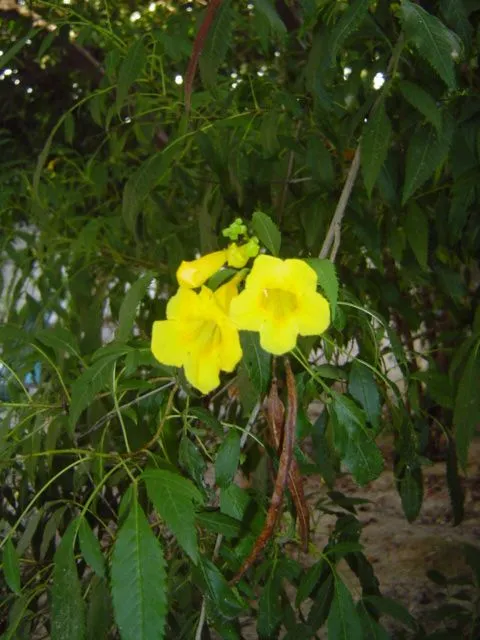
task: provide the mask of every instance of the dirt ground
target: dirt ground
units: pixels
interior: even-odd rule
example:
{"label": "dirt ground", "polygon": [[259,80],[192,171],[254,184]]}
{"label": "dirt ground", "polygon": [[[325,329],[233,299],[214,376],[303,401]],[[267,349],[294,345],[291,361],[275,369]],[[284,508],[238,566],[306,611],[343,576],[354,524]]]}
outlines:
{"label": "dirt ground", "polygon": [[[444,598],[444,590],[434,584],[426,575],[427,570],[435,569],[450,578],[469,571],[465,563],[462,544],[469,543],[480,547],[480,440],[476,439],[471,448],[467,473],[464,483],[466,493],[464,521],[456,527],[452,526],[452,514],[445,476],[445,463],[441,461],[423,469],[425,494],[421,511],[416,521],[410,524],[403,514],[400,498],[396,490],[392,470],[392,455],[391,444],[388,440],[380,444],[386,461],[385,470],[377,480],[360,489],[348,476],[341,477],[334,488],[352,497],[369,499],[371,502],[357,508],[358,516],[364,527],[360,540],[380,582],[382,594],[399,601],[431,632],[438,624],[433,621],[432,614]],[[323,515],[317,521],[312,540],[320,549],[326,544],[329,532],[334,528],[334,519]],[[340,569],[348,585],[356,595],[360,595],[359,584],[345,563]],[[304,487],[311,501],[318,492],[310,478]],[[394,631],[395,626],[389,625],[389,631]]]}

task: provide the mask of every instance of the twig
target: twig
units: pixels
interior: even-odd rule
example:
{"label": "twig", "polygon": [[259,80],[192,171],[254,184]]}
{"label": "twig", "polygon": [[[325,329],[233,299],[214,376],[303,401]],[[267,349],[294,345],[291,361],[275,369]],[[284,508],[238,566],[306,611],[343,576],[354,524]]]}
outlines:
{"label": "twig", "polygon": [[[279,516],[287,483],[293,455],[297,410],[297,397],[294,376],[288,358],[285,358],[285,366],[287,382],[288,406],[285,424],[283,446],[280,458],[278,471],[273,493],[263,529],[255,542],[253,549],[229,584],[232,585],[236,584],[255,561],[272,536]],[[274,378],[272,382],[271,395],[268,403],[275,404],[276,383]]]}
{"label": "twig", "polygon": [[331,248],[332,250],[330,260],[334,262],[340,244],[341,236],[341,225],[345,212],[358,172],[360,164],[360,144],[357,148],[351,165],[340,197],[326,236],[319,255],[320,258],[327,258]]}
{"label": "twig", "polygon": [[261,403],[259,400],[254,407],[251,413],[244,431],[243,432],[240,441],[240,448],[243,449],[250,432],[258,416],[261,407]]}

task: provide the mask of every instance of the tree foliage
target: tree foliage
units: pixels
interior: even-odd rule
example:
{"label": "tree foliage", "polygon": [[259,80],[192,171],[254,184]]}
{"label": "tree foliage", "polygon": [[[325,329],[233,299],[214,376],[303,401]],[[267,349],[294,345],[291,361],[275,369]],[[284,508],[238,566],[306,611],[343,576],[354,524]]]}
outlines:
{"label": "tree foliage", "polygon": [[[284,510],[301,520],[300,473],[321,477],[331,489],[338,474],[348,472],[359,485],[369,485],[387,464],[376,441],[383,434],[394,434],[396,483],[407,520],[414,521],[422,507],[422,469],[440,439],[447,449],[446,474],[456,523],[463,515],[462,477],[480,418],[479,218],[480,106],[478,68],[480,3],[476,1],[303,0],[296,2],[214,0],[209,4],[160,1],[138,8],[127,2],[10,2],[0,3],[0,210],[2,269],[0,276],[0,436],[2,487],[2,638],[197,638],[208,626],[224,638],[242,638],[242,618],[255,618],[259,637],[312,638],[324,624],[331,638],[384,638],[383,614],[401,621],[414,637],[429,637],[401,605],[384,598],[361,544],[361,528],[354,507],[334,491],[320,509],[336,514],[336,525],[324,549],[308,548],[317,563],[301,563],[284,543],[298,544],[302,535],[278,516],[282,534],[274,535],[240,581],[235,579],[263,530],[273,483],[268,467],[276,473],[280,452],[268,436],[264,398],[272,390],[272,363],[253,333],[242,333],[243,361],[216,392],[202,398],[177,369],[160,365],[150,352],[151,324],[164,316],[180,261],[226,246],[221,232],[239,216],[272,255],[303,258],[313,267],[332,310],[332,326],[321,338],[302,338],[290,357],[298,399],[296,464]],[[352,595],[336,568],[344,558],[362,587]],[[308,410],[313,401],[323,411],[312,424]],[[279,366],[279,397],[290,407]],[[465,617],[464,625],[473,638],[478,621]]]}

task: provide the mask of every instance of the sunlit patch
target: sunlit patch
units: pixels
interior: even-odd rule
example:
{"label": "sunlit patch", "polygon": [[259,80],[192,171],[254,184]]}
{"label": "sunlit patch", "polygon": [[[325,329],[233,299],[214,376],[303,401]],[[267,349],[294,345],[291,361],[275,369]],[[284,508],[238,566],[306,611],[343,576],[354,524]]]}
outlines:
{"label": "sunlit patch", "polygon": [[385,78],[383,74],[384,73],[379,72],[374,76],[373,81],[373,87],[375,90],[379,90],[384,84],[385,82]]}

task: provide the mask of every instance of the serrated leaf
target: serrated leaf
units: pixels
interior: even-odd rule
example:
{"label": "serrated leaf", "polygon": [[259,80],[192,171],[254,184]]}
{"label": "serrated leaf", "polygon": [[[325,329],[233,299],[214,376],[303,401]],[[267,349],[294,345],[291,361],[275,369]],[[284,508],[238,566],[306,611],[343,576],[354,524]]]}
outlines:
{"label": "serrated leaf", "polygon": [[204,557],[200,557],[198,565],[194,568],[194,574],[203,587],[207,598],[214,604],[218,612],[224,617],[228,619],[237,618],[239,614],[246,606],[239,596],[236,595],[219,570],[211,561]]}
{"label": "serrated leaf", "polygon": [[130,177],[126,183],[124,188],[122,202],[122,216],[127,228],[130,232],[135,233],[137,217],[142,207],[144,200],[153,188],[163,180],[169,173],[176,150],[175,141],[170,146],[158,152],[143,162],[140,166]]}
{"label": "serrated leaf", "polygon": [[[310,170],[313,178],[321,182],[330,184],[334,181],[335,175],[331,152],[328,149],[325,144],[324,140],[317,136],[311,136],[307,143],[307,149],[305,158],[306,163]],[[310,215],[306,218],[310,220],[312,216]]]}
{"label": "serrated leaf", "polygon": [[386,631],[369,613],[361,601],[359,602],[356,608],[362,628],[362,633],[364,638],[368,638],[368,640],[390,640],[390,636]]}
{"label": "serrated leaf", "polygon": [[402,477],[398,482],[398,488],[401,499],[403,511],[408,521],[413,522],[419,514],[423,500],[423,476],[420,468],[415,468],[407,467]]}
{"label": "serrated leaf", "polygon": [[429,232],[429,226],[427,218],[422,209],[417,204],[411,204],[408,209],[405,221],[405,228],[408,241],[419,264],[424,270],[428,270],[428,254]]}
{"label": "serrated leaf", "polygon": [[466,7],[463,0],[440,0],[439,4],[440,10],[445,19],[446,23],[458,34],[467,48],[469,48],[471,44],[472,32],[472,26],[469,21]]}
{"label": "serrated leaf", "polygon": [[124,103],[130,88],[140,75],[147,61],[147,53],[142,39],[138,39],[133,44],[128,51],[125,58],[119,68],[116,101],[116,108],[119,112]]}
{"label": "serrated leaf", "polygon": [[196,513],[196,521],[199,526],[203,527],[209,531],[222,535],[226,538],[232,538],[236,537],[240,534],[241,528],[238,521],[222,513],[215,511],[201,511]]}
{"label": "serrated leaf", "polygon": [[480,410],[480,395],[479,391],[480,369],[479,345],[477,344],[472,350],[469,356],[459,383],[455,401],[454,417],[453,421],[455,426],[456,440],[459,462],[464,470],[467,465],[469,447],[474,435],[479,422]]}
{"label": "serrated leaf", "polygon": [[434,126],[438,134],[440,133],[442,126],[442,120],[441,111],[439,108],[435,99],[421,87],[409,81],[400,81],[398,86],[404,98]]}
{"label": "serrated leaf", "polygon": [[451,31],[436,17],[425,11],[422,7],[407,0],[403,0],[400,11],[407,40],[413,43],[422,57],[427,61],[443,80],[450,89],[454,89],[456,85],[453,56],[459,57],[462,47],[458,36]]}
{"label": "serrated leaf", "polygon": [[87,612],[87,638],[98,640],[107,640],[109,631],[113,624],[112,613],[111,596],[106,581],[97,577],[93,577]]}
{"label": "serrated leaf", "polygon": [[97,538],[92,531],[85,518],[82,517],[79,528],[78,533],[80,549],[85,560],[99,577],[105,577],[105,561]]}
{"label": "serrated leaf", "polygon": [[182,466],[194,480],[198,487],[203,487],[204,483],[204,476],[206,469],[206,462],[196,446],[185,434],[181,440],[179,450],[179,461]]}
{"label": "serrated leaf", "polygon": [[220,497],[220,508],[221,512],[237,520],[242,520],[245,513],[250,502],[250,497],[245,490],[232,483],[231,485],[221,490]]}
{"label": "serrated leaf", "polygon": [[3,573],[7,584],[13,592],[19,594],[21,590],[20,566],[19,559],[10,536],[4,545],[2,561],[3,559]]}
{"label": "serrated leaf", "polygon": [[230,0],[223,0],[215,13],[214,20],[209,29],[199,62],[200,75],[204,86],[210,89],[215,87],[218,70],[225,60],[227,52],[232,42],[232,30],[234,13],[233,13]]}
{"label": "serrated leaf", "polygon": [[240,436],[236,430],[231,429],[225,437],[219,448],[215,462],[215,474],[216,484],[220,487],[226,487],[232,482],[238,466],[240,455]]}
{"label": "serrated leaf", "polygon": [[37,339],[45,345],[50,347],[56,351],[62,353],[66,352],[80,359],[81,359],[79,346],[76,337],[68,330],[58,326],[56,326],[50,329],[44,329],[36,332],[35,337]]}
{"label": "serrated leaf", "polygon": [[331,408],[334,421],[335,444],[341,456],[342,460],[351,472],[354,478],[362,486],[378,477],[383,469],[383,459],[380,451],[374,440],[373,435],[366,426],[364,413],[351,399],[333,391]]}
{"label": "serrated leaf", "polygon": [[279,114],[275,111],[269,110],[262,118],[259,134],[260,141],[263,151],[263,157],[266,159],[270,158],[276,154],[280,147],[277,135],[279,123]]}
{"label": "serrated leaf", "polygon": [[270,378],[271,372],[271,355],[262,349],[258,332],[242,331],[240,334],[240,340],[243,353],[243,363],[254,388],[259,396],[266,392]]}
{"label": "serrated leaf", "polygon": [[258,605],[257,624],[257,630],[259,638],[270,638],[275,637],[275,634],[282,620],[282,607],[280,598],[278,581],[271,575],[265,584],[261,594]]}
{"label": "serrated leaf", "polygon": [[378,611],[391,617],[400,622],[413,631],[417,631],[417,624],[414,618],[402,604],[388,597],[372,595],[365,595],[362,601],[372,604]]}
{"label": "serrated leaf", "polygon": [[312,627],[315,632],[319,628],[326,622],[330,609],[334,592],[334,575],[330,572],[316,593],[313,604],[308,615],[307,623]]}
{"label": "serrated leaf", "polygon": [[88,368],[74,381],[71,391],[71,400],[69,412],[69,426],[72,433],[81,414],[91,403],[99,392],[111,383],[114,364],[117,358],[116,355],[101,358],[95,362]]}
{"label": "serrated leaf", "polygon": [[177,538],[178,542],[194,563],[198,562],[198,543],[195,525],[195,506],[203,504],[203,496],[191,481],[173,472],[160,469],[151,469],[145,471],[142,476],[145,482],[148,495],[158,513]]}
{"label": "serrated leaf", "polygon": [[119,341],[126,341],[132,329],[136,314],[138,305],[144,296],[152,280],[155,276],[154,271],[149,271],[134,283],[127,292],[120,307],[119,316],[119,322],[116,337]]}
{"label": "serrated leaf", "polygon": [[321,476],[329,487],[333,486],[335,479],[335,457],[328,439],[326,430],[327,426],[327,415],[325,410],[318,418],[313,425],[312,430],[312,440],[316,462],[318,466]]}
{"label": "serrated leaf", "polygon": [[350,591],[337,575],[334,582],[334,589],[333,598],[328,618],[328,636],[329,640],[363,640],[363,636],[361,624]]}
{"label": "serrated leaf", "polygon": [[431,126],[425,126],[414,132],[408,147],[406,158],[405,178],[402,199],[402,206],[412,196],[414,192],[428,180],[434,172],[436,168],[442,165],[448,153],[453,132],[453,127],[446,123],[441,135],[439,137]]}
{"label": "serrated leaf", "polygon": [[272,30],[273,31],[281,35],[286,33],[286,27],[285,25],[279,16],[272,1],[270,0],[254,0],[254,5],[256,10],[262,14],[267,20]]}
{"label": "serrated leaf", "polygon": [[81,586],[76,567],[73,548],[76,531],[76,523],[74,520],[67,529],[55,553],[54,560],[52,592],[51,629],[51,640],[64,640],[68,638],[74,640],[84,640],[86,636],[84,603],[81,591]]}
{"label": "serrated leaf", "polygon": [[279,255],[281,244],[281,235],[277,226],[268,215],[259,211],[253,212],[252,221],[252,225],[254,232],[264,246],[275,256]]}
{"label": "serrated leaf", "polygon": [[328,570],[328,565],[323,558],[307,569],[300,582],[297,590],[295,603],[298,608],[310,595],[319,581],[321,576]]}
{"label": "serrated leaf", "polygon": [[364,180],[368,196],[370,198],[375,183],[387,157],[392,133],[392,127],[386,112],[384,101],[381,101],[373,114],[369,119],[364,129],[361,145],[361,161]]}
{"label": "serrated leaf", "polygon": [[365,412],[368,419],[374,428],[378,429],[381,411],[380,397],[373,373],[365,366],[358,362],[358,360],[354,360],[351,369],[349,379],[349,391],[353,398],[361,405]]}
{"label": "serrated leaf", "polygon": [[117,536],[114,546],[111,570],[111,586],[115,618],[122,640],[147,640],[163,638],[167,611],[167,589],[164,554],[160,543],[154,535],[144,514],[136,499],[134,499],[127,517]]}
{"label": "serrated leaf", "polygon": [[338,278],[336,272],[335,266],[329,259],[315,258],[310,258],[305,260],[306,263],[313,268],[317,275],[318,281],[318,285],[322,289],[330,304],[332,317],[335,316],[338,298],[339,286]]}
{"label": "serrated leaf", "polygon": [[334,60],[348,37],[357,30],[365,18],[367,17],[370,0],[355,0],[343,14],[330,33],[329,44],[330,58]]}

